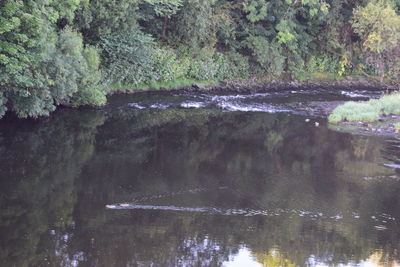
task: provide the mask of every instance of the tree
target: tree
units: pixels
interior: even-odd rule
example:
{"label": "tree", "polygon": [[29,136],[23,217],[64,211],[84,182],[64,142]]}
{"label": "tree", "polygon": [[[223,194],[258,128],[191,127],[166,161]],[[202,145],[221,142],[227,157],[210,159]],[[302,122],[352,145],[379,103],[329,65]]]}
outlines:
{"label": "tree", "polygon": [[169,18],[177,13],[179,9],[183,4],[183,0],[144,0],[148,3],[153,6],[154,12],[155,12],[157,16],[163,17],[163,24],[161,36],[164,40],[165,39],[167,27],[167,23]]}
{"label": "tree", "polygon": [[[68,21],[72,21],[74,12],[80,4],[79,0],[60,3],[56,1],[23,1],[5,0],[0,6],[1,19],[0,28],[0,83],[1,89],[0,114],[4,113],[7,106],[20,117],[35,117],[47,115],[56,108],[58,104],[76,105],[83,104],[101,104],[105,102],[105,93],[99,85],[100,78],[99,68],[96,51],[83,45],[81,35],[75,32],[72,28],[68,27],[59,31],[58,24],[59,20],[64,18]],[[92,95],[91,101],[81,101],[83,91],[86,96]]]}
{"label": "tree", "polygon": [[124,32],[138,28],[137,20],[140,12],[137,12],[139,0],[91,0],[90,2],[84,5],[81,9],[76,12],[75,21],[74,25],[81,31],[86,42],[94,45],[100,41],[101,37],[106,37],[107,35]]}
{"label": "tree", "polygon": [[400,39],[400,16],[396,12],[391,1],[385,1],[379,0],[370,2],[364,7],[357,7],[354,11],[352,22],[352,26],[355,32],[360,36],[362,49],[365,54],[366,52],[366,63],[375,67],[379,75],[383,78],[385,74],[385,69],[390,56],[390,52],[397,48],[398,48]]}

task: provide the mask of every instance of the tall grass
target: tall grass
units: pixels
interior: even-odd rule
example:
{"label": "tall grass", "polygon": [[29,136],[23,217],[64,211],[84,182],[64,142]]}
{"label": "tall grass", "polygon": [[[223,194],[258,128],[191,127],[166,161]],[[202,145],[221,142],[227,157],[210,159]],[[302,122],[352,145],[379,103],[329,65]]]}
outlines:
{"label": "tall grass", "polygon": [[400,115],[400,93],[395,93],[383,96],[380,98],[362,102],[357,102],[351,101],[337,107],[328,118],[329,122],[336,123],[342,121],[353,121],[372,122],[377,120],[383,115],[388,115],[392,114],[396,115]]}

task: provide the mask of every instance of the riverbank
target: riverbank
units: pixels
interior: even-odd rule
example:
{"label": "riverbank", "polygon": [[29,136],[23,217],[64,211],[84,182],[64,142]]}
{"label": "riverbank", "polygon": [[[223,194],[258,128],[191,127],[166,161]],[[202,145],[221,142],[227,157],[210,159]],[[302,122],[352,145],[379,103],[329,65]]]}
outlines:
{"label": "riverbank", "polygon": [[[133,89],[129,88],[114,90],[119,87],[115,87],[111,94],[130,93],[136,93],[146,91],[164,91],[168,90],[172,91],[201,92],[231,93],[247,94],[274,91],[296,91],[301,90],[308,91],[317,90],[340,91],[347,95],[357,97],[354,90],[376,91],[377,89],[384,94],[388,94],[399,90],[398,85],[383,83],[373,80],[362,78],[347,77],[341,79],[326,77],[322,79],[313,77],[302,81],[286,79],[276,80],[251,79],[244,81],[225,81],[221,82],[215,81],[202,81],[185,79],[168,83],[163,83],[138,87]],[[331,129],[338,131],[350,132],[356,134],[379,135],[399,135],[400,116],[391,115],[393,116],[381,116],[375,121],[367,123],[360,121],[342,121],[328,124]],[[337,107],[347,102],[345,101],[312,101],[307,103],[293,103],[292,106],[295,110],[302,111],[307,111],[308,115],[328,118]]]}
{"label": "riverbank", "polygon": [[278,79],[271,79],[255,78],[244,80],[209,81],[190,79],[180,79],[175,81],[138,85],[140,86],[122,85],[114,84],[110,86],[110,95],[122,93],[134,93],[146,91],[176,90],[197,91],[215,91],[238,92],[248,93],[275,90],[287,90],[303,88],[310,89],[320,89],[343,90],[349,91],[353,88],[365,90],[376,90],[377,88],[384,93],[389,93],[400,89],[400,85],[362,78],[347,77],[341,78],[325,76],[324,78],[318,78],[312,77],[301,81],[294,79],[281,77]]}
{"label": "riverbank", "polygon": [[[358,101],[378,98],[382,95],[396,91],[396,86],[362,78],[346,77],[341,79],[328,77],[322,78],[310,78],[303,81],[280,78],[275,80],[255,78],[242,81],[205,81],[189,79],[184,79],[144,86],[114,86],[109,90],[108,103],[113,95],[118,97],[121,104],[128,102],[131,96],[138,95],[140,99],[146,99],[152,97],[146,93],[155,94],[160,93],[170,95],[172,102],[176,95],[208,95],[210,99],[219,98],[225,101],[225,97],[232,99],[251,99],[260,95],[273,99],[273,103],[293,98],[290,103],[286,103],[284,108],[278,103],[277,109],[282,110],[287,110],[310,118],[315,117],[326,119],[336,107],[352,100]],[[382,123],[387,118],[382,118],[377,125],[373,123],[365,124],[357,122],[343,122],[329,126],[335,130],[351,132],[358,134],[371,134],[378,135],[397,134],[397,129],[393,126],[400,122],[395,117],[386,124]],[[196,102],[200,100],[195,97],[192,103],[183,103],[184,106],[198,107],[215,106],[224,109],[242,111],[252,111],[269,112],[268,99],[265,106],[249,106],[245,103],[224,103],[212,100],[207,103]],[[131,104],[143,108],[151,108],[158,107],[157,103],[148,104],[135,103]],[[182,104],[172,104],[172,107],[178,107]],[[309,95],[310,98],[299,97]],[[63,108],[61,105],[58,109]]]}

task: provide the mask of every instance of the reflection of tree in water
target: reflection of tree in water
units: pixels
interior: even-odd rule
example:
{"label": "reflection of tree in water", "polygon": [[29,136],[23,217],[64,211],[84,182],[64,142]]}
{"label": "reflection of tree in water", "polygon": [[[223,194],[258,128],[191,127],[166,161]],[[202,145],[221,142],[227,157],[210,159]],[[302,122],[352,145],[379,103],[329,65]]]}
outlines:
{"label": "reflection of tree in water", "polygon": [[[78,208],[81,214],[96,210],[95,206],[85,207],[91,203],[100,202],[104,204],[131,200],[145,194],[154,195],[181,190],[185,188],[216,188],[223,185],[235,191],[239,197],[227,200],[219,194],[193,195],[190,200],[200,207],[215,203],[221,206],[245,206],[252,205],[256,208],[281,208],[287,210],[307,210],[321,212],[332,217],[342,213],[351,216],[353,211],[359,213],[360,220],[349,222],[323,219],[313,220],[298,217],[282,216],[275,220],[259,216],[248,218],[241,216],[213,216],[223,221],[221,228],[207,216],[186,215],[190,228],[177,227],[179,218],[176,214],[157,226],[148,226],[159,217],[156,212],[144,212],[133,217],[126,228],[126,234],[101,239],[112,239],[111,245],[130,238],[126,246],[137,252],[132,258],[151,260],[153,254],[162,258],[152,259],[157,263],[172,263],[186,249],[189,257],[206,238],[214,237],[217,245],[227,248],[228,252],[219,251],[219,255],[229,255],[229,248],[237,249],[238,244],[247,244],[256,252],[263,253],[277,245],[289,253],[291,262],[302,264],[312,254],[333,264],[341,262],[357,261],[367,258],[375,249],[384,247],[386,243],[383,239],[377,244],[375,239],[370,237],[374,222],[369,218],[383,211],[398,217],[398,209],[386,205],[386,201],[396,202],[397,197],[395,192],[399,187],[396,181],[384,183],[371,182],[363,179],[365,174],[387,175],[392,172],[378,165],[382,141],[378,138],[369,138],[368,142],[358,141],[359,137],[335,133],[324,128],[315,128],[301,122],[301,118],[294,118],[284,114],[270,115],[260,114],[226,113],[221,116],[211,111],[168,110],[158,113],[146,113],[139,117],[126,114],[123,120],[109,120],[101,129],[101,138],[97,139],[97,153],[83,175],[84,188],[89,188],[93,192],[102,192],[100,201],[92,201],[99,196],[93,193],[91,201],[83,200]],[[98,207],[89,222],[82,215],[80,224],[99,229],[98,235],[104,234],[102,226],[119,224],[121,211],[107,212]],[[211,247],[201,260],[210,259],[216,250]],[[184,248],[189,240],[198,240],[193,236],[201,236],[197,242],[192,242],[192,250]],[[143,229],[149,229],[159,234],[144,235]],[[163,199],[151,203],[163,205]],[[116,252],[114,260],[122,256]],[[160,120],[146,119],[153,116]],[[111,129],[121,129],[117,133]],[[164,240],[174,240],[172,244]],[[201,235],[205,228],[207,234]],[[183,233],[182,239],[176,237]],[[176,253],[170,253],[173,247]]]}
{"label": "reflection of tree in water", "polygon": [[[108,112],[106,121],[95,122],[98,115],[93,117],[94,123],[86,129],[77,126],[82,118],[77,120],[60,117],[58,124],[43,125],[39,139],[51,148],[48,153],[43,143],[33,150],[23,147],[31,160],[35,170],[43,169],[44,173],[29,177],[39,177],[31,192],[43,192],[38,196],[43,202],[34,212],[43,214],[30,224],[40,236],[46,229],[38,231],[35,225],[52,226],[57,217],[67,222],[73,212],[74,228],[59,232],[68,234],[69,238],[62,249],[64,262],[80,255],[80,265],[120,266],[141,264],[218,266],[243,245],[248,246],[261,262],[286,260],[300,266],[312,255],[331,264],[367,259],[377,248],[390,258],[397,258],[399,230],[394,220],[384,224],[390,230],[372,234],[371,229],[378,223],[370,218],[385,213],[400,220],[400,212],[395,203],[399,201],[399,183],[394,180],[386,181],[362,179],[368,175],[385,176],[391,175],[393,170],[377,165],[381,160],[382,139],[376,138],[363,138],[330,131],[322,126],[318,128],[303,122],[303,118],[284,114],[244,113],[222,113],[211,110],[190,110],[170,109],[162,111],[137,111],[119,109]],[[184,212],[132,210],[105,210],[103,205],[140,199],[150,205],[166,205],[265,210],[285,210],[278,216],[209,215]],[[51,209],[46,201],[54,188],[62,188]],[[315,218],[298,216],[300,211],[308,211],[314,214],[323,213],[322,217]],[[3,143],[17,145],[18,135]],[[188,188],[200,193],[173,194],[175,192],[189,192]],[[42,237],[41,249],[49,246]],[[29,254],[43,259],[36,250]],[[345,216],[343,220],[331,219],[337,215]],[[64,209],[64,213],[56,216],[50,210],[60,212]],[[276,247],[280,249],[279,254],[270,252]],[[3,145],[2,152],[11,150]],[[361,218],[355,221],[353,212]],[[63,175],[63,180],[52,181]],[[60,235],[51,240],[62,240]],[[60,262],[60,258],[54,258],[53,262]],[[3,172],[11,173],[12,167]],[[227,190],[215,190],[222,187]]]}
{"label": "reflection of tree in water", "polygon": [[0,217],[1,252],[0,259],[2,266],[28,266],[34,264],[47,257],[54,257],[55,237],[48,237],[50,229],[54,230],[54,234],[58,233],[73,221],[72,217],[73,207],[76,201],[76,190],[74,183],[80,172],[81,167],[92,155],[96,127],[102,124],[104,120],[101,115],[87,113],[83,116],[74,112],[68,114],[59,114],[53,118],[37,122],[29,121],[13,126],[12,122],[2,122],[0,134],[1,138],[0,149],[1,165],[0,172],[1,194],[0,203],[2,210]]}

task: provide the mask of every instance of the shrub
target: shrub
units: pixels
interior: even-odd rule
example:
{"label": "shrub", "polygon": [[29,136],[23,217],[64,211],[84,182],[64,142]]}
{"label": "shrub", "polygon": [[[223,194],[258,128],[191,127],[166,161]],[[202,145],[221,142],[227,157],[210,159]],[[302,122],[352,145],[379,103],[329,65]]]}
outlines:
{"label": "shrub", "polygon": [[263,37],[259,36],[252,36],[247,38],[246,43],[247,46],[250,50],[257,63],[265,70],[272,74],[280,74],[284,71],[286,58],[284,54],[286,54],[282,50],[281,44],[277,42],[271,42],[267,39]]}
{"label": "shrub", "polygon": [[100,85],[101,75],[99,70],[100,62],[99,56],[95,48],[89,46],[84,47],[81,34],[78,33],[69,28],[65,28],[59,35],[59,39],[52,60],[48,63],[47,72],[49,75],[48,83],[52,96],[57,104],[62,104],[75,106],[84,105],[104,105],[106,100],[104,87]]}
{"label": "shrub", "polygon": [[188,75],[193,78],[201,80],[218,80],[231,79],[244,78],[248,77],[249,73],[249,65],[248,58],[236,52],[222,53],[214,53],[209,51],[205,51],[200,54],[197,58],[191,61],[190,65],[190,69]]}
{"label": "shrub", "polygon": [[166,48],[156,48],[153,57],[153,61],[154,72],[157,73],[158,80],[165,81],[170,81],[185,77],[189,71],[190,63],[190,59],[186,57],[181,58],[183,59],[178,59],[174,51],[170,49]]}
{"label": "shrub", "polygon": [[214,79],[218,71],[218,67],[211,59],[205,60],[197,60],[195,59],[191,61],[189,73],[189,77],[191,77],[200,80],[209,80]]}
{"label": "shrub", "polygon": [[75,106],[80,105],[104,105],[106,102],[106,92],[104,86],[100,83],[101,79],[101,73],[99,70],[100,63],[100,59],[98,54],[96,50],[92,47],[86,47],[83,52],[83,56],[86,60],[82,64],[82,69],[84,70],[85,76],[82,77],[79,83],[79,90],[74,94],[72,99],[71,104]]}
{"label": "shrub", "polygon": [[154,71],[154,67],[153,56],[155,51],[153,39],[149,35],[145,34],[138,30],[133,30],[128,32],[112,34],[102,38],[99,45],[102,50],[103,66],[103,71],[105,78],[105,82],[110,83],[130,84],[137,85],[148,81],[160,79],[159,74]]}
{"label": "shrub", "polygon": [[335,73],[339,73],[340,70],[341,72],[341,61],[340,57],[333,56],[331,55],[323,54],[321,55],[312,55],[309,59],[306,64],[306,70],[311,73],[320,72]]}
{"label": "shrub", "polygon": [[249,64],[248,57],[244,56],[241,54],[237,52],[232,51],[224,54],[228,62],[229,66],[229,76],[223,78],[228,79],[246,78],[248,77],[250,72],[250,68]]}

